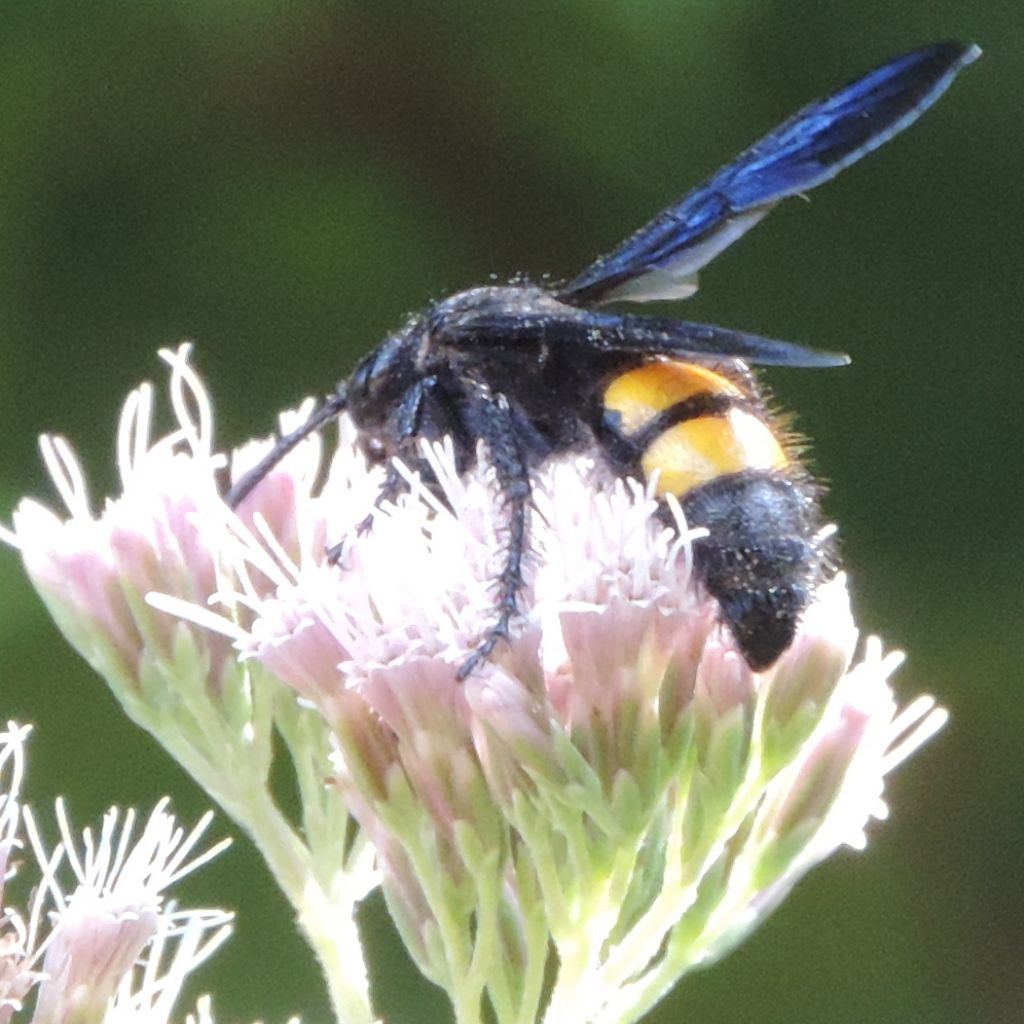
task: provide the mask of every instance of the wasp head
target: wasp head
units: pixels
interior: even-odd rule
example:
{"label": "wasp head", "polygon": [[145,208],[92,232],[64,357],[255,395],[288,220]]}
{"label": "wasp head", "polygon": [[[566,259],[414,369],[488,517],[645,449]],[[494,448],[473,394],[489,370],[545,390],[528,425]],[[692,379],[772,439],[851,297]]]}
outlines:
{"label": "wasp head", "polygon": [[400,403],[403,396],[419,377],[417,354],[421,332],[418,319],[411,321],[399,332],[389,337],[359,362],[347,382],[348,411],[360,429],[372,431],[383,428]]}

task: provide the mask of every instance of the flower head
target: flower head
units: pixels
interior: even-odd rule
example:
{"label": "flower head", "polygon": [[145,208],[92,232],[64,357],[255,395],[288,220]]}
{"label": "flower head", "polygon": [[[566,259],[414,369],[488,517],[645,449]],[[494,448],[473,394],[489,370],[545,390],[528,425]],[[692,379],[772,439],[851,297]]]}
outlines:
{"label": "flower head", "polygon": [[[388,904],[411,954],[426,975],[449,991],[459,1021],[476,1021],[485,1000],[498,1020],[634,1021],[687,970],[725,952],[757,925],[808,868],[843,843],[862,844],[867,818],[883,814],[882,780],[896,760],[942,723],[927,700],[900,716],[888,679],[897,662],[872,641],[852,668],[857,638],[843,576],[821,587],[790,649],[767,672],[752,671],[719,621],[718,609],[690,577],[690,535],[678,511],[667,522],[651,489],[610,474],[600,461],[583,455],[545,463],[534,476],[523,612],[508,642],[462,681],[457,671],[494,620],[492,588],[501,568],[504,522],[493,479],[485,467],[459,475],[450,443],[422,446],[430,486],[408,472],[408,493],[380,507],[368,532],[356,530],[380,492],[383,470],[367,465],[351,424],[342,420],[340,441],[319,487],[320,441],[312,438],[283,461],[234,515],[215,498],[212,448],[186,455],[179,473],[159,471],[173,456],[157,442],[147,500],[164,509],[190,508],[185,517],[166,516],[169,538],[188,533],[196,547],[168,545],[183,575],[149,579],[146,603],[112,617],[142,659],[177,628],[188,628],[211,676],[231,679],[238,666],[205,631],[230,640],[241,663],[289,688],[306,729],[315,720],[328,742],[306,751],[374,850]],[[260,458],[264,445],[240,451],[231,469],[236,478]],[[351,848],[351,832],[334,833],[339,862]],[[324,551],[345,540],[342,565],[331,564]],[[52,537],[37,560],[44,565],[61,543]],[[558,957],[557,976],[548,973],[552,946]],[[124,573],[115,556],[109,573],[120,581]]]}
{"label": "flower head", "polygon": [[229,936],[231,915],[219,910],[179,910],[165,900],[166,889],[216,855],[228,844],[224,841],[198,854],[196,848],[212,816],[208,815],[187,834],[177,826],[164,801],[152,812],[139,837],[134,834],[135,814],[109,811],[98,835],[88,829],[76,837],[61,802],[56,807],[61,840],[51,852],[44,846],[34,815],[17,803],[24,763],[23,746],[28,731],[11,724],[0,735],[0,880],[15,875],[7,854],[18,847],[22,823],[29,839],[25,846],[38,873],[26,913],[0,903],[0,1022],[12,1020],[34,990],[33,1024],[67,1024],[120,1019],[129,1005],[136,1010],[132,1019],[158,1024],[168,1021],[187,974],[208,958]]}
{"label": "flower head", "polygon": [[28,924],[20,914],[5,903],[5,885],[16,873],[14,858],[20,846],[19,838],[22,810],[19,799],[24,772],[24,745],[29,729],[8,722],[6,729],[0,731],[0,1024],[6,1024],[21,1007],[26,996],[41,977],[34,966],[33,942],[36,920]]}
{"label": "flower head", "polygon": [[[240,662],[230,640],[220,631],[154,609],[146,598],[156,592],[202,610],[221,591],[235,592],[239,521],[220,500],[217,474],[227,461],[212,448],[212,409],[206,390],[189,362],[189,345],[160,353],[170,368],[170,399],[176,426],[164,436],[152,436],[153,388],[145,383],[128,397],[119,422],[117,447],[121,492],[96,511],[89,499],[84,473],[67,440],[44,437],[41,448],[66,512],[57,514],[31,498],[22,501],[15,512],[13,528],[0,536],[19,549],[30,577],[65,636],[106,681],[129,715],[151,733],[256,841],[321,956],[332,965],[328,974],[339,1010],[353,1022],[368,1021],[366,973],[355,937],[354,907],[377,882],[373,863],[336,794],[323,788],[329,742],[327,726],[288,696],[270,676]],[[305,799],[301,834],[275,801],[270,781],[274,768],[276,731]],[[277,524],[280,547],[310,542],[287,536],[289,526],[301,521],[283,498],[275,520],[271,501],[263,509]],[[131,941],[121,920],[116,934],[128,944],[110,956],[129,956]],[[240,624],[252,622],[249,610],[239,603],[232,609]],[[305,451],[290,463],[290,473],[300,473]],[[249,583],[259,592],[257,572]]]}

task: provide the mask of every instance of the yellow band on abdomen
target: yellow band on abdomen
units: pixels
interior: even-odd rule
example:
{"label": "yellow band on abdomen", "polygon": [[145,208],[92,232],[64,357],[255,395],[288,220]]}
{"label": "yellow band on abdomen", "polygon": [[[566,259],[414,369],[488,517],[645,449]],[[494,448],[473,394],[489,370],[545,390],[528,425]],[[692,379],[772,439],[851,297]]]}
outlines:
{"label": "yellow band on abdomen", "polygon": [[673,361],[648,363],[614,377],[604,392],[604,405],[609,412],[618,413],[620,418],[620,428],[627,437],[638,433],[660,413],[677,404],[700,394],[742,397],[744,393],[725,377],[706,368],[694,364]]}
{"label": "yellow band on abdomen", "polygon": [[772,469],[785,467],[788,463],[786,453],[767,424],[745,410],[733,408],[720,415],[705,415],[676,424],[665,431],[651,443],[640,458],[645,479],[658,472],[656,491],[660,496],[671,494],[680,497],[695,488],[720,476],[748,469]]}

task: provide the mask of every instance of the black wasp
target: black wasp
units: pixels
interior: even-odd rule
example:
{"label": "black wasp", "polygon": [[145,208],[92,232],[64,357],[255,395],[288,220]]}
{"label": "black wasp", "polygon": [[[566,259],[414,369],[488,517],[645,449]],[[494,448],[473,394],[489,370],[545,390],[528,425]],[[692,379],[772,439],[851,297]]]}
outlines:
{"label": "black wasp", "polygon": [[958,71],[981,54],[977,46],[945,41],[899,56],[830,96],[807,106],[562,287],[551,289],[525,283],[465,290],[412,317],[361,362],[300,428],[280,438],[269,455],[234,485],[226,499],[235,507],[295,445],[344,411],[354,420],[366,456],[388,466],[377,504],[395,499],[407,486],[391,460],[399,458],[430,478],[417,442],[451,435],[460,472],[473,467],[480,446],[494,473],[507,525],[503,567],[497,580],[495,621],[458,672],[463,679],[507,636],[520,607],[533,471],[549,457],[573,450],[599,451],[616,473],[648,479],[657,472],[657,490],[678,497],[689,525],[707,530],[693,545],[695,577],[715,600],[749,666],[766,669],[786,650],[817,585],[832,571],[833,556],[821,524],[817,489],[766,408],[750,364],[819,367],[844,365],[848,358],[716,326],[653,317],[597,312],[590,307],[610,302],[683,299],[696,289],[696,272],[763,218],[782,199],[817,187],[909,126],[948,88]]}

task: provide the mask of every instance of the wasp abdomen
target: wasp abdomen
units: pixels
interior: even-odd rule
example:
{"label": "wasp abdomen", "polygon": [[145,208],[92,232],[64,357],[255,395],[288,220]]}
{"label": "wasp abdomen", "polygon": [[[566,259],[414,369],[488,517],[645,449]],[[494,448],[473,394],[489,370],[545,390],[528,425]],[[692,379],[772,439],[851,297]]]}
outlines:
{"label": "wasp abdomen", "polygon": [[616,376],[604,391],[604,428],[612,442],[607,446],[626,467],[647,479],[655,478],[657,495],[678,497],[690,526],[708,530],[693,546],[695,573],[720,609],[748,663],[757,670],[770,666],[791,643],[799,620],[823,574],[824,559],[817,538],[819,522],[814,489],[778,438],[753,380],[733,379],[707,367],[679,361],[660,361],[641,365]]}
{"label": "wasp abdomen", "polygon": [[826,576],[828,560],[819,539],[819,513],[811,484],[789,474],[760,470],[750,470],[723,476],[698,488],[683,498],[682,505],[688,524],[706,528],[709,534],[693,543],[694,571],[710,595],[715,598],[748,664],[755,670],[767,668],[791,645],[800,617],[813,598],[815,587]]}

